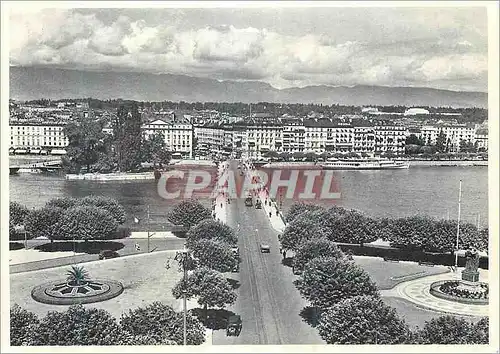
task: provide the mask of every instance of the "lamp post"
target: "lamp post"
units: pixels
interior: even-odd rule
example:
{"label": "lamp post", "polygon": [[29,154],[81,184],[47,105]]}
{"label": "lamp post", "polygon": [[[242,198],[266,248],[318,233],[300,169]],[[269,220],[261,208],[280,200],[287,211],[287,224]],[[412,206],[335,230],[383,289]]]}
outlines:
{"label": "lamp post", "polygon": [[459,191],[458,210],[457,231],[456,238],[456,244],[455,263],[455,269],[458,270],[458,258],[459,244],[460,226],[461,206],[461,198],[462,184],[462,180],[460,180],[459,187]]}
{"label": "lamp post", "polygon": [[[188,251],[184,244],[184,249],[177,252],[175,258],[181,265],[183,269],[183,281],[185,286],[187,279],[187,263],[189,255]],[[187,345],[187,301],[186,290],[184,287],[182,291],[183,297],[183,345]]]}

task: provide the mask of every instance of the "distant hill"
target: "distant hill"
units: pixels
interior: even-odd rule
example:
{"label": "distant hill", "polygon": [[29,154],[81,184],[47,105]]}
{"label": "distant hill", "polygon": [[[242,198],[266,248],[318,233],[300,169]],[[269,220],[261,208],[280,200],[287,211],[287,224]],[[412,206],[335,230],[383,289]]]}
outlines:
{"label": "distant hill", "polygon": [[10,67],[10,97],[19,100],[27,100],[43,98],[54,99],[91,97],[101,99],[119,98],[146,101],[229,102],[266,102],[335,104],[361,106],[368,105],[385,105],[452,107],[478,107],[487,108],[487,93],[479,92],[460,92],[425,88],[368,86],[341,87],[321,86],[309,86],[302,88],[276,89],[266,83],[254,81],[224,81],[180,75],[121,72],[98,72],[30,67]]}

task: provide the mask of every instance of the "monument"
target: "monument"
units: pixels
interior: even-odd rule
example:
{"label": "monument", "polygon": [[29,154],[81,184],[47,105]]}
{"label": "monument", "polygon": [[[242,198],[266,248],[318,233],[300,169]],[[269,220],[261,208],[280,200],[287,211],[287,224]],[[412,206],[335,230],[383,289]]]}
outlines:
{"label": "monument", "polygon": [[478,272],[479,264],[479,255],[476,249],[471,247],[465,252],[466,262],[465,268],[462,273],[462,280],[472,282],[479,282],[479,270]]}

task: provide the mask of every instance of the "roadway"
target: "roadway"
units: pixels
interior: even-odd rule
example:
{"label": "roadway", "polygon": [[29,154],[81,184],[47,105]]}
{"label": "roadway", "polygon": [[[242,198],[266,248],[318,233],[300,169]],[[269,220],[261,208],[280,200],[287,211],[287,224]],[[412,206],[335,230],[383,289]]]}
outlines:
{"label": "roadway", "polygon": [[[277,234],[271,226],[263,210],[244,206],[244,199],[238,198],[227,205],[227,224],[237,230],[241,261],[239,273],[232,273],[228,276],[238,281],[240,286],[237,290],[238,296],[237,302],[226,309],[241,316],[242,322],[242,329],[239,336],[226,336],[225,330],[218,330],[213,333],[213,345],[232,344],[266,344],[270,345],[301,344],[324,344],[316,330],[305,322],[299,314],[307,304],[293,284],[294,276],[290,268],[282,265],[282,257],[279,251],[279,246]],[[270,245],[271,253],[260,253],[260,243]],[[230,166],[232,170],[236,171],[237,162],[232,161]],[[235,172],[236,178],[242,178],[239,174]]]}

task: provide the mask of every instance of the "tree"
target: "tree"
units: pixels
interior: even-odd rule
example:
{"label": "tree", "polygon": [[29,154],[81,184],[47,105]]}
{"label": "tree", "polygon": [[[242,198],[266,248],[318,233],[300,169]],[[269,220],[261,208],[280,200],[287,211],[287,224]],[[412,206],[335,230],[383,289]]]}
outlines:
{"label": "tree", "polygon": [[185,282],[183,278],[173,289],[172,292],[176,299],[183,297],[185,291],[188,299],[194,297],[198,297],[198,302],[204,309],[206,317],[208,307],[217,307],[222,308],[226,305],[232,304],[236,301],[237,295],[228,280],[220,273],[207,267],[203,267],[192,272]]}
{"label": "tree", "polygon": [[405,146],[405,154],[409,155],[413,155],[418,154],[422,151],[422,147],[421,145],[409,144],[411,145],[407,144]]}
{"label": "tree", "polygon": [[173,209],[167,216],[168,221],[175,225],[182,225],[186,227],[190,228],[198,223],[203,220],[211,218],[211,211],[207,208],[203,206],[200,202],[194,199],[187,199],[189,200],[184,200],[177,204]]}
{"label": "tree", "polygon": [[325,230],[314,221],[310,219],[311,212],[305,212],[295,219],[287,225],[283,233],[279,235],[279,240],[283,249],[296,251],[304,241],[325,236]]}
{"label": "tree", "polygon": [[459,151],[461,152],[468,153],[472,153],[477,151],[476,146],[472,142],[461,139],[459,143]]}
{"label": "tree", "polygon": [[69,307],[67,311],[61,312],[51,311],[42,319],[33,336],[33,340],[32,345],[44,346],[95,345],[114,345],[119,341],[122,335],[122,331],[115,318],[106,311],[101,309],[90,308],[86,308],[81,305],[74,305]]}
{"label": "tree", "polygon": [[49,208],[54,208],[54,207],[58,208],[67,209],[74,207],[77,203],[79,201],[75,198],[69,197],[63,197],[59,198],[54,198],[48,201],[45,206]]}
{"label": "tree", "polygon": [[114,141],[115,139],[115,145],[118,156],[118,162],[119,170],[125,172],[135,169],[140,166],[141,158],[141,143],[142,139],[141,130],[141,117],[136,103],[135,102],[130,105],[122,105],[118,108],[117,113],[112,122]]}
{"label": "tree", "polygon": [[59,221],[54,228],[54,239],[73,240],[99,240],[114,239],[116,235],[115,231],[117,230],[118,224],[111,214],[107,210],[90,206],[78,206],[65,211],[62,215]]}
{"label": "tree", "polygon": [[[120,322],[122,329],[134,336],[147,336],[158,341],[170,340],[179,345],[183,345],[183,315],[174,311],[172,307],[159,302],[155,302],[145,307],[140,307],[130,311],[126,314],[122,315]],[[200,321],[192,316],[190,313],[187,313],[187,345],[201,345],[205,340],[205,330]]]}
{"label": "tree", "polygon": [[440,152],[446,152],[448,151],[447,146],[447,141],[446,136],[442,130],[441,130],[439,134],[436,139],[436,143],[435,146],[437,151]]}
{"label": "tree", "polygon": [[302,296],[319,309],[325,309],[333,306],[338,302],[359,295],[369,295],[378,296],[378,291],[375,284],[364,270],[352,262],[344,259],[331,257],[316,258],[307,263],[302,274],[295,282],[295,284]]}
{"label": "tree", "polygon": [[477,336],[476,330],[482,326],[481,331],[484,329],[485,322],[483,322],[477,327],[464,319],[454,316],[446,315],[438,317],[426,322],[423,328],[416,331],[415,336],[417,343],[422,344],[472,344],[471,340],[484,340],[484,336]]}
{"label": "tree", "polygon": [[157,132],[149,136],[143,136],[142,147],[141,151],[142,153],[142,162],[149,162],[153,163],[154,168],[158,164],[160,168],[169,163],[171,158],[171,154],[166,148],[165,137],[162,132]]}
{"label": "tree", "polygon": [[10,202],[9,209],[9,240],[17,240],[18,238],[15,228],[18,226],[24,226],[27,217],[29,213],[28,209],[23,205],[16,202]]}
{"label": "tree", "polygon": [[77,205],[86,206],[94,206],[106,210],[113,216],[116,221],[120,224],[124,223],[126,219],[126,215],[125,210],[122,205],[112,198],[100,196],[87,196],[77,201]]}
{"label": "tree", "polygon": [[10,340],[11,346],[15,346],[28,345],[31,343],[31,339],[39,323],[38,317],[33,313],[21,308],[19,305],[15,304],[10,308]]}
{"label": "tree", "polygon": [[337,214],[329,225],[329,239],[332,241],[338,242],[363,244],[375,241],[378,237],[376,232],[377,224],[375,220],[356,211],[351,210],[341,214]]}
{"label": "tree", "polygon": [[418,137],[414,134],[409,134],[411,135],[407,136],[405,145],[418,145],[420,146],[425,145],[424,141]]}
{"label": "tree", "polygon": [[471,328],[470,332],[468,336],[468,344],[489,344],[489,317],[483,318],[475,324],[471,324]]}
{"label": "tree", "polygon": [[325,238],[318,238],[318,239],[305,240],[297,250],[294,257],[293,262],[293,266],[294,270],[302,271],[307,263],[313,259],[321,257],[327,257],[342,258],[345,256],[341,250],[332,242]]}
{"label": "tree", "polygon": [[84,166],[87,168],[87,172],[90,172],[91,165],[98,161],[99,152],[104,152],[104,133],[102,132],[103,124],[99,121],[94,120],[93,118],[88,117],[76,122],[72,122],[65,126],[64,131],[65,136],[68,138],[69,143],[66,149],[68,153],[64,156],[63,165],[68,172],[80,173],[81,168]]}
{"label": "tree", "polygon": [[39,209],[36,209],[30,212],[29,213],[26,219],[26,231],[32,238],[37,237],[46,237],[52,240],[55,236],[54,235],[55,227],[59,221],[64,211],[65,210],[59,207],[53,207],[45,206]]}
{"label": "tree", "polygon": [[229,272],[237,266],[239,260],[233,253],[229,244],[221,240],[213,239],[199,239],[201,240],[194,241],[190,243],[190,247],[196,260],[198,265],[210,268],[220,272]]}
{"label": "tree", "polygon": [[191,228],[187,234],[186,246],[190,249],[193,242],[204,239],[211,240],[215,239],[224,241],[231,245],[236,245],[238,239],[234,232],[234,230],[222,222],[211,219],[206,219],[201,221]]}
{"label": "tree", "polygon": [[362,295],[346,299],[335,304],[321,316],[318,327],[320,335],[328,344],[401,344],[408,343],[411,336],[410,330],[404,320],[399,318],[394,308],[389,307],[378,297]]}
{"label": "tree", "polygon": [[66,274],[67,274],[67,282],[72,285],[79,286],[83,284],[87,281],[88,281],[89,277],[88,271],[82,266],[72,266],[71,270],[68,270]]}
{"label": "tree", "polygon": [[293,221],[297,216],[306,211],[312,211],[324,209],[322,206],[314,204],[310,204],[302,202],[298,202],[291,205],[285,217],[286,221],[289,223]]}

